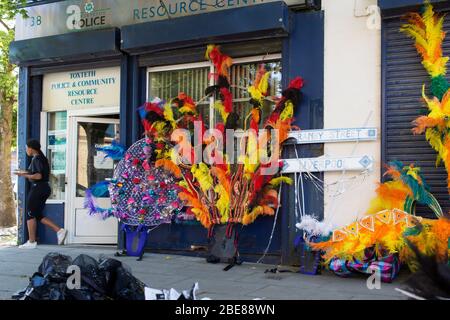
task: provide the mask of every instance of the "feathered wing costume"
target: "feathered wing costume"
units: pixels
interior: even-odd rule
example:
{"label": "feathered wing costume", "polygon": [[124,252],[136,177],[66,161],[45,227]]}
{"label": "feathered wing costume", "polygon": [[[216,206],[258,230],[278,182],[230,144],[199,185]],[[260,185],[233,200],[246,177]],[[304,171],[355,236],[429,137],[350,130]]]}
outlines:
{"label": "feathered wing costume", "polygon": [[[300,78],[295,79],[283,93],[274,110],[267,119],[261,119],[261,105],[268,94],[270,72],[266,72],[264,66],[261,66],[252,85],[248,89],[253,107],[249,114],[245,117],[245,129],[252,129],[248,135],[241,140],[241,145],[245,151],[238,160],[238,164],[231,165],[230,160],[214,139],[206,139],[203,146],[193,145],[190,140],[182,139],[176,142],[181,148],[161,152],[161,157],[156,163],[177,176],[181,177],[179,198],[186,202],[188,209],[204,227],[209,229],[216,224],[229,224],[240,223],[244,225],[251,224],[259,215],[274,215],[278,204],[278,186],[282,183],[292,183],[287,177],[277,177],[281,164],[278,160],[281,144],[287,139],[288,133],[292,129],[294,110],[300,101],[300,91],[304,81]],[[214,106],[220,116],[214,128],[224,134],[226,129],[237,129],[239,116],[233,109],[233,100],[229,78],[229,69],[232,64],[232,59],[220,52],[217,46],[209,45],[206,51],[206,58],[212,61],[216,69],[215,84],[205,89],[205,95],[214,95],[216,101]],[[164,137],[166,133],[162,130],[171,120],[167,114],[156,113],[152,119],[148,121],[147,127],[155,132],[158,137]],[[190,156],[191,161],[184,161],[186,153],[179,150],[193,150],[195,146],[203,150],[214,150],[211,154],[215,162],[193,162],[195,155]],[[206,127],[196,111],[196,103],[191,101],[190,115],[202,124],[202,134]],[[272,154],[267,154],[267,148],[273,140],[277,145]],[[269,130],[269,134],[259,134],[259,128],[263,122],[263,128]],[[263,163],[259,157],[266,154],[271,162]],[[278,141],[276,136],[272,137],[270,129],[278,130]],[[179,121],[175,115],[175,124]]]}
{"label": "feathered wing costume", "polygon": [[415,167],[412,163],[408,166],[404,166],[402,162],[398,161],[393,161],[388,164],[387,169],[384,175],[389,176],[392,180],[380,184],[376,190],[377,195],[371,202],[367,214],[372,214],[387,209],[400,209],[411,214],[415,214],[414,210],[416,202],[430,207],[438,218],[443,215],[442,209],[436,198],[431,194],[419,167]]}
{"label": "feathered wing costume", "polygon": [[[84,206],[90,215],[95,215],[105,219],[112,216],[120,220],[123,224],[133,226],[153,226],[171,222],[175,214],[179,213],[183,206],[178,196],[178,188],[173,176],[155,166],[151,159],[153,153],[152,144],[149,138],[143,138],[132,145],[123,155],[115,170],[114,175],[110,181],[102,181],[86,190]],[[111,208],[102,208],[96,204],[97,197],[111,197]]]}
{"label": "feathered wing costume", "polygon": [[427,140],[433,148],[438,154],[436,161],[436,166],[442,161],[448,173],[448,188],[450,193],[450,95],[449,84],[445,77],[446,71],[446,67],[449,57],[442,57],[442,43],[445,37],[445,32],[441,29],[443,28],[444,16],[435,13],[431,4],[426,0],[423,14],[411,13],[407,15],[408,23],[401,26],[401,31],[405,33],[415,40],[415,45],[418,52],[422,58],[422,64],[431,78],[431,92],[434,97],[428,98],[425,94],[425,85],[423,86],[422,95],[429,111],[428,115],[418,117],[414,122],[413,134],[419,134],[424,133]]}
{"label": "feathered wing costume", "polygon": [[[365,264],[359,261],[367,261],[367,250],[373,248],[378,257],[389,255],[399,256],[400,261],[408,263],[412,270],[417,270],[422,262],[421,256],[434,256],[440,263],[448,261],[448,239],[450,235],[450,220],[444,214],[437,200],[430,194],[419,168],[412,165],[405,167],[398,161],[389,164],[386,174],[391,176],[392,180],[379,185],[376,191],[378,195],[372,201],[366,216],[345,227],[336,229],[329,235],[323,234],[317,243],[309,243],[314,250],[323,250],[326,261],[330,263],[331,268],[345,274],[348,261],[353,266],[356,260],[356,269]],[[400,30],[415,40],[415,46],[422,59],[422,64],[431,78],[431,91],[434,97],[430,98],[426,96],[424,86],[421,93],[429,111],[428,115],[418,117],[414,122],[413,133],[418,134],[424,133],[427,140],[438,154],[436,164],[443,162],[448,174],[448,187],[450,192],[450,86],[445,77],[447,63],[449,58],[442,55],[442,44],[445,34],[442,29],[445,16],[436,15],[427,0],[422,14],[411,13],[406,16],[408,21]],[[424,219],[420,222],[412,215],[415,201],[429,206],[437,216],[437,220]],[[308,226],[311,231],[315,227]]]}
{"label": "feathered wing costume", "polygon": [[[309,242],[309,246],[314,250],[320,250],[324,252],[323,256],[327,264],[336,263],[336,259],[343,261],[367,261],[367,250],[373,248],[376,257],[386,257],[390,255],[397,255],[401,262],[407,263],[412,270],[417,270],[417,263],[414,253],[407,244],[407,240],[411,242],[424,254],[436,256],[441,262],[447,259],[447,242],[450,235],[450,220],[445,216],[435,198],[428,192],[428,188],[419,168],[412,166],[405,166],[400,162],[390,162],[386,172],[393,180],[382,183],[378,188],[376,197],[372,200],[370,208],[365,216],[347,226],[333,230],[330,234],[323,233],[313,242]],[[404,208],[412,208],[411,201],[416,201],[431,207],[439,219],[423,219],[404,211]],[[306,223],[298,227],[306,228]],[[313,226],[308,226],[309,230],[314,230]],[[331,268],[336,266],[331,264]]]}

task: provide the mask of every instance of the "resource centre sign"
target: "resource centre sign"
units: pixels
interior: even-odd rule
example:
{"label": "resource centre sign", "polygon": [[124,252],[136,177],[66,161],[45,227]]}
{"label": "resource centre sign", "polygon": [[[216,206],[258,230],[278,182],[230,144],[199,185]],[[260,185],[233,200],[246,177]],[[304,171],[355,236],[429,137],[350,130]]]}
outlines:
{"label": "resource centre sign", "polygon": [[120,99],[120,67],[105,68],[55,73],[45,75],[43,81],[43,111],[49,111],[66,110],[86,108],[111,107],[118,107]]}
{"label": "resource centre sign", "polygon": [[[88,30],[122,26],[199,14],[216,11],[262,4],[280,0],[69,0],[27,7],[28,18],[23,18],[20,14],[16,18],[15,40],[21,40]],[[286,5],[295,5],[304,4],[306,0],[285,0]]]}

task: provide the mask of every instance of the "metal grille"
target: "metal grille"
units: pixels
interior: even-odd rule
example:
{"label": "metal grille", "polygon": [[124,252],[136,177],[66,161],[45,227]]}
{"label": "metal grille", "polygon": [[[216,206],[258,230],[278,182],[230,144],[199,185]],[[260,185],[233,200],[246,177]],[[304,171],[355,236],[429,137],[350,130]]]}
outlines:
{"label": "metal grille", "polygon": [[[436,153],[430,146],[423,135],[413,135],[411,131],[412,126],[411,122],[419,116],[427,113],[426,105],[422,100],[421,93],[422,85],[426,84],[428,89],[430,85],[430,80],[422,65],[421,60],[414,47],[413,41],[404,34],[399,32],[400,26],[404,22],[397,18],[384,21],[384,48],[383,52],[384,76],[384,107],[384,133],[385,137],[383,142],[384,161],[400,160],[406,165],[412,163],[421,168],[434,196],[438,199],[444,211],[450,211],[450,197],[447,191],[447,174],[443,165],[435,166]],[[416,209],[417,215],[433,216],[431,210],[419,205]],[[450,55],[450,38],[448,35],[443,45],[444,55]],[[450,20],[446,19],[444,30],[448,32],[450,28]]]}
{"label": "metal grille", "polygon": [[154,72],[150,72],[150,96],[168,100],[176,97],[179,92],[183,92],[192,97],[195,101],[199,101],[204,95],[204,91],[208,84],[208,76],[209,70],[208,66],[203,68],[197,68],[177,70],[170,71]]}
{"label": "metal grille", "polygon": [[[209,99],[205,99],[204,91],[209,84],[209,80],[208,76],[211,69],[210,67],[197,67],[174,70],[160,71],[151,71],[149,77],[149,99],[156,97],[166,100],[174,99],[180,92],[184,92],[190,96],[196,101],[201,101],[198,106],[205,122],[209,123],[211,105]],[[245,118],[252,108],[248,101],[250,97],[247,89],[253,82],[261,62],[249,62],[247,63],[237,63],[232,66],[230,70],[230,81],[234,104],[234,109],[240,116],[239,128],[244,128],[244,122]],[[281,97],[281,60],[264,61],[267,71],[273,71],[269,80],[269,88],[268,97]],[[262,106],[262,119],[265,119],[274,107],[274,103],[267,99]],[[214,112],[214,121],[217,122],[221,119],[219,112]]]}
{"label": "metal grille", "polygon": [[[203,67],[201,68],[195,68],[175,70],[166,71],[150,72],[149,82],[149,98],[157,97],[168,101],[176,97],[181,91],[192,97],[194,101],[198,101],[204,98],[204,91],[209,84],[208,75],[210,71],[210,67]],[[209,100],[205,99],[198,106],[199,109],[204,121],[209,122]]]}
{"label": "metal grille", "polygon": [[[244,129],[244,121],[252,107],[248,102],[250,98],[247,88],[252,85],[260,65],[263,62],[252,62],[246,63],[236,64],[231,67],[230,74],[230,82],[232,86],[231,90],[233,97],[234,104],[233,108],[240,116],[240,121],[239,126]],[[268,97],[281,97],[281,63],[278,59],[278,61],[264,62],[267,71],[272,71],[269,83]],[[266,100],[262,107],[262,120],[264,120],[273,109],[274,105],[271,101]],[[216,111],[216,119],[220,119],[220,115]]]}

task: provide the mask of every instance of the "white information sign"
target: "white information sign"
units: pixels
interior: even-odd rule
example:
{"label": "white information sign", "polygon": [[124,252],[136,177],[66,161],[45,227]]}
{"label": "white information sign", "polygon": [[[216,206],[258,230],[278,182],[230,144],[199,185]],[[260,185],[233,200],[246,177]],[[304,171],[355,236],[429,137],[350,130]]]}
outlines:
{"label": "white information sign", "polygon": [[44,75],[43,82],[43,111],[55,111],[81,109],[85,108],[116,107],[120,105],[120,67],[109,67],[105,68],[94,69],[52,73]]}
{"label": "white information sign", "polygon": [[374,158],[369,156],[365,155],[364,156],[346,157],[325,157],[325,156],[314,158],[288,159],[283,160],[284,164],[282,169],[282,173],[307,172],[315,172],[338,171],[361,171],[370,170],[373,168]]}
{"label": "white information sign", "polygon": [[334,142],[357,141],[372,141],[377,139],[377,128],[371,127],[365,128],[344,128],[328,129],[306,130],[291,131],[288,136],[295,139],[297,144],[325,143]]}
{"label": "white information sign", "polygon": [[110,157],[105,158],[106,154],[104,152],[100,151],[98,151],[96,156],[94,156],[94,168],[99,169],[114,169],[114,163],[113,159],[109,158]]}

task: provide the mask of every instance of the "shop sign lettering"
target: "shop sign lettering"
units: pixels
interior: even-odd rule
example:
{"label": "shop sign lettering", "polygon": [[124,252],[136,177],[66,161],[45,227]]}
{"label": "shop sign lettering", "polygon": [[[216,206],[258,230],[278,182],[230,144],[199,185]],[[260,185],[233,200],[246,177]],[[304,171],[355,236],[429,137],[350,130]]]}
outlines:
{"label": "shop sign lettering", "polygon": [[[168,19],[248,6],[258,5],[279,0],[93,0],[89,1],[83,0],[68,0],[26,7],[28,18],[23,18],[20,14],[16,18],[15,40],[20,40],[62,34],[72,32],[104,28],[117,27],[141,23]],[[292,6],[304,4],[304,0],[283,0],[287,5]]]}
{"label": "shop sign lettering", "polygon": [[105,68],[90,70],[71,71],[44,75],[43,88],[43,107],[44,111],[55,110],[65,110],[82,107],[118,107],[120,98],[120,67]]}
{"label": "shop sign lettering", "polygon": [[311,158],[289,159],[282,160],[283,164],[282,173],[307,172],[316,172],[339,171],[359,171],[372,170],[374,161],[373,157],[365,155],[364,156],[354,157],[323,157]]}
{"label": "shop sign lettering", "polygon": [[289,137],[295,139],[296,144],[326,143],[334,142],[357,141],[372,141],[377,139],[377,128],[369,127],[371,128],[344,128],[328,129],[306,130],[293,131],[289,133]]}
{"label": "shop sign lettering", "polygon": [[91,71],[73,72],[69,73],[69,81],[65,82],[56,82],[51,84],[51,90],[65,90],[68,98],[70,98],[70,104],[74,106],[79,105],[91,105],[95,103],[95,97],[98,93],[98,87],[102,86],[106,86],[111,84],[115,84],[116,80],[114,77],[102,77],[100,78],[96,77],[96,70]]}

